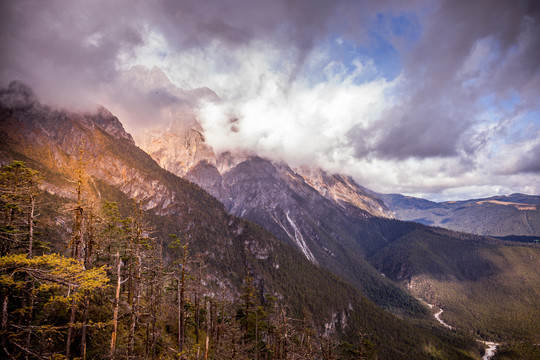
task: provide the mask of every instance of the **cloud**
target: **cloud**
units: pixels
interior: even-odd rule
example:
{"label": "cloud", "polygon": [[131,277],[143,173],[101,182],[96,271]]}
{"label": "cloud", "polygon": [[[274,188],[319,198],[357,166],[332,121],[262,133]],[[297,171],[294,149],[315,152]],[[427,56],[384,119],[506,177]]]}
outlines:
{"label": "cloud", "polygon": [[84,105],[90,101],[100,85],[108,82],[116,76],[115,62],[118,54],[122,49],[131,48],[141,44],[141,38],[136,26],[132,25],[131,18],[133,11],[129,8],[121,10],[117,5],[112,4],[105,7],[102,2],[69,2],[57,1],[45,2],[23,0],[15,2],[2,1],[2,27],[0,37],[2,49],[0,80],[6,83],[14,79],[23,81],[33,87],[41,98],[54,103]]}
{"label": "cloud", "polygon": [[208,141],[219,150],[241,148],[293,163],[305,163],[353,175],[364,185],[379,191],[415,193],[435,197],[508,190],[540,192],[536,186],[538,148],[534,138],[540,126],[537,113],[540,88],[540,3],[528,0],[509,5],[506,0],[451,1],[378,1],[246,0],[218,1],[178,0],[74,1],[0,0],[1,21],[0,81],[4,87],[12,80],[20,80],[30,85],[41,100],[62,106],[81,107],[100,102],[118,115],[131,133],[173,123],[192,124],[196,118],[203,124]]}
{"label": "cloud", "polygon": [[[514,149],[513,153],[516,154],[509,159],[505,160],[506,166],[502,168],[500,172],[503,174],[521,174],[525,173],[534,174],[540,174],[540,141],[536,140],[524,142],[519,152]],[[539,131],[536,136],[540,135]]]}
{"label": "cloud", "polygon": [[[359,123],[368,124],[376,119],[384,106],[385,98],[384,93],[392,84],[382,79],[367,83],[355,84],[354,79],[369,69],[364,69],[359,65],[358,71],[346,76],[330,69],[325,81],[313,86],[307,81],[298,80],[291,84],[286,74],[275,72],[262,54],[255,55],[255,59],[248,58],[246,69],[239,72],[239,76],[236,80],[241,88],[240,92],[230,97],[225,96],[221,102],[206,103],[201,110],[199,118],[204,128],[209,142],[215,146],[217,151],[234,148],[251,149],[262,155],[282,159],[295,163],[316,163],[327,165],[335,161],[341,162],[350,148],[346,135],[350,128]],[[229,124],[235,118],[234,131]],[[265,76],[251,76],[260,72]]]}
{"label": "cloud", "polygon": [[[373,129],[364,130],[358,129],[351,132],[352,140],[376,134],[380,140],[369,150],[383,157],[399,159],[410,157],[424,158],[458,155],[471,129],[478,120],[479,108],[478,103],[482,98],[491,95],[504,100],[513,90],[520,94],[522,109],[536,106],[535,100],[539,96],[540,64],[540,20],[536,2],[520,2],[516,7],[509,7],[506,1],[477,1],[471,4],[459,1],[445,1],[425,19],[422,38],[411,51],[404,53],[403,87],[399,89],[401,102],[387,111]],[[362,144],[356,151],[360,157],[367,152]]]}

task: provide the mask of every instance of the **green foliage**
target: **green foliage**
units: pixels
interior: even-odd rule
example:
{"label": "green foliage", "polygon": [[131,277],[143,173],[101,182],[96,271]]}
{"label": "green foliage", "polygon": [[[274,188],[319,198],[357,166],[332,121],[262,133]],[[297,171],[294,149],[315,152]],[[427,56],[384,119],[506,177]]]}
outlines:
{"label": "green foliage", "polygon": [[17,288],[22,283],[14,281],[23,274],[39,282],[39,284],[35,291],[49,291],[52,286],[65,287],[69,287],[74,289],[70,296],[79,299],[86,292],[91,292],[104,287],[109,281],[104,266],[86,270],[81,262],[71,258],[67,258],[58,254],[52,254],[44,255],[33,258],[29,258],[24,254],[16,254],[0,257],[0,272],[2,275],[2,285],[7,286],[10,281],[12,282],[9,287]]}
{"label": "green foliage", "polygon": [[533,344],[525,342],[513,342],[515,343],[498,345],[496,356],[492,359],[497,360],[507,360],[536,359],[540,359],[540,344]]}
{"label": "green foliage", "polygon": [[0,258],[0,286],[3,303],[7,306],[8,313],[3,312],[2,316],[5,320],[6,326],[2,328],[0,336],[3,340],[3,347],[4,355],[9,354],[16,357],[26,353],[30,354],[37,353],[54,355],[54,353],[63,349],[62,342],[66,329],[66,317],[69,306],[73,301],[80,302],[86,295],[94,293],[105,288],[109,280],[104,267],[85,269],[81,262],[56,254],[51,254],[30,258],[23,254],[12,254]]}
{"label": "green foliage", "polygon": [[0,256],[3,256],[14,251],[19,251],[23,250],[32,256],[34,243],[35,208],[37,196],[41,193],[38,187],[41,178],[38,172],[27,167],[23,161],[13,161],[12,163],[3,167],[0,173],[0,207],[3,216],[0,216]]}
{"label": "green foliage", "polygon": [[444,321],[457,328],[475,335],[484,340],[508,343],[521,343],[530,345],[540,342],[539,334],[540,298],[540,255],[538,246],[515,242],[506,242],[468,234],[456,233],[443,229],[433,229],[418,225],[412,231],[396,239],[373,256],[370,261],[389,277],[405,283],[415,295],[444,309]]}
{"label": "green foliage", "polygon": [[[174,356],[170,349],[176,349],[178,333],[176,282],[173,281],[176,255],[185,245],[185,239],[190,239],[190,252],[187,300],[184,307],[186,327],[186,345],[183,352],[188,358],[205,352],[205,337],[209,336],[209,359],[225,359],[227,354],[239,359],[268,358],[297,354],[310,354],[315,357],[329,351],[343,359],[347,359],[336,338],[346,337],[355,351],[380,358],[407,358],[407,354],[414,354],[419,359],[429,357],[422,349],[427,341],[449,358],[465,358],[456,348],[471,348],[471,342],[457,342],[451,346],[453,337],[442,333],[433,335],[424,325],[412,326],[381,310],[339,279],[309,262],[291,246],[275,240],[261,227],[237,218],[230,218],[223,212],[220,216],[225,226],[214,220],[187,216],[181,221],[148,213],[143,216],[154,226],[148,238],[153,239],[141,254],[142,263],[139,294],[138,323],[135,327],[133,353],[138,354],[154,354],[165,358]],[[110,346],[112,310],[110,305],[117,279],[113,254],[118,250],[122,255],[121,285],[117,344],[115,353],[118,357],[125,356],[129,351],[130,318],[136,269],[128,265],[133,261],[132,232],[133,220],[126,205],[127,212],[123,215],[115,203],[104,202],[97,231],[101,235],[95,253],[95,264],[108,265],[109,286],[93,292],[90,304],[88,331],[91,336],[87,348],[87,355],[102,356],[104,349]],[[67,323],[69,302],[57,300],[48,302],[49,312],[56,311],[55,327]],[[322,330],[335,311],[346,313],[347,323],[335,322],[335,338],[320,338]],[[66,331],[65,327],[56,331],[54,344],[48,352],[60,351]],[[205,254],[202,274],[196,271],[194,257],[198,254]],[[210,280],[217,275],[220,281],[232,281],[233,288],[224,288]],[[359,328],[366,329],[372,334],[368,339],[358,339]],[[208,222],[186,231],[183,224],[200,221]],[[77,312],[76,329],[82,328],[82,307]],[[217,226],[221,226],[220,235],[213,238]],[[200,274],[206,285],[198,287]],[[239,276],[246,273],[246,266],[249,270],[250,277]],[[116,197],[120,202],[129,203],[125,198]],[[74,350],[80,340],[75,337]],[[41,317],[34,320],[46,324]],[[234,301],[222,300],[232,296]],[[169,234],[182,234],[179,238]]]}

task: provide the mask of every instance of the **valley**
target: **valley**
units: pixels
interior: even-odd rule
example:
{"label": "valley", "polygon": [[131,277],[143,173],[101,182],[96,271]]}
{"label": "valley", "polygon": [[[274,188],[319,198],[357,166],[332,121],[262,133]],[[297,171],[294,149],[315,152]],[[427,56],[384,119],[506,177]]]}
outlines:
{"label": "valley", "polygon": [[364,0],[188,0],[116,1],[0,0],[0,359],[19,360],[540,360],[540,1]]}
{"label": "valley", "polygon": [[[88,178],[89,193],[101,201],[115,201],[126,215],[137,202],[153,229],[153,236],[169,244],[168,234],[179,234],[188,239],[191,251],[205,255],[204,283],[214,284],[206,290],[205,296],[220,296],[234,301],[242,295],[246,270],[263,305],[268,293],[275,297],[293,319],[312,317],[313,332],[339,343],[358,344],[358,332],[371,333],[369,341],[381,359],[430,358],[438,354],[444,358],[480,358],[483,347],[476,343],[477,338],[501,343],[501,354],[535,354],[539,315],[540,249],[535,245],[458,232],[395,219],[384,198],[358,185],[352,178],[305,167],[293,167],[251,154],[214,154],[201,133],[184,130],[171,142],[165,142],[168,150],[156,148],[149,154],[140,149],[115,116],[103,108],[96,114],[67,113],[44,106],[33,97],[31,89],[15,83],[2,92],[1,158],[3,165],[18,159],[43,174],[42,188],[55,204],[73,201],[72,185],[81,159]],[[69,227],[58,225],[71,222],[68,215],[52,216],[59,208],[44,217],[50,228],[41,230],[59,237],[50,244],[60,253],[70,233]],[[435,320],[428,307],[415,298],[421,298],[444,310],[444,319],[458,330],[441,326],[441,312]],[[169,262],[177,261],[178,254],[163,246],[163,256]]]}

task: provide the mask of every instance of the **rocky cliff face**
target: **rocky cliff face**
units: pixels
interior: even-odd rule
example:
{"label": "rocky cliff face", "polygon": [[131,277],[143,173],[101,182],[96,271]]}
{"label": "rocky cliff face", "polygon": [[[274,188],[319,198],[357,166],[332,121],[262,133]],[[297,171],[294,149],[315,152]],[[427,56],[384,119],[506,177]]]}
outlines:
{"label": "rocky cliff face", "polygon": [[200,130],[195,130],[196,125],[192,123],[191,128],[148,132],[144,141],[142,147],[164,168],[197,184],[223,203],[230,213],[252,220],[264,226],[281,239],[295,244],[311,262],[318,263],[316,253],[321,252],[322,256],[332,256],[332,243],[339,240],[341,229],[332,230],[335,226],[327,223],[324,219],[333,218],[339,224],[349,221],[338,219],[365,218],[373,216],[386,217],[392,216],[382,201],[374,194],[356,184],[351,177],[329,174],[321,170],[305,167],[292,169],[285,164],[279,164],[252,154],[234,154],[228,153],[215,155],[211,147],[206,144]]}
{"label": "rocky cliff face", "polygon": [[337,174],[331,175],[318,168],[302,167],[293,169],[296,173],[303,177],[306,183],[318,191],[323,196],[337,203],[346,203],[365,211],[374,216],[392,218],[393,216],[382,200],[374,193],[358,185],[351,177]]}
{"label": "rocky cliff face", "polygon": [[179,176],[183,177],[199,163],[205,161],[216,166],[216,157],[212,148],[206,144],[202,128],[196,119],[195,109],[201,101],[216,100],[218,96],[208,88],[201,88],[190,90],[181,89],[172,84],[163,71],[156,67],[148,69],[137,65],[124,75],[126,83],[131,83],[147,97],[160,104],[160,110],[155,120],[147,123],[152,124],[142,133],[137,135],[137,141],[144,150],[159,164],[164,168]]}
{"label": "rocky cliff face", "polygon": [[5,164],[15,158],[29,161],[30,165],[47,173],[55,172],[53,181],[45,181],[43,186],[51,192],[70,197],[71,193],[63,191],[66,180],[71,178],[77,166],[75,159],[82,158],[86,171],[93,177],[117,187],[128,196],[141,201],[144,209],[153,209],[159,213],[170,213],[177,206],[177,196],[164,181],[163,177],[140,172],[139,165],[133,162],[137,158],[143,165],[147,164],[149,169],[153,167],[151,158],[135,146],[133,138],[125,131],[120,121],[103,107],[95,113],[81,114],[52,109],[37,102],[30,89],[19,83],[14,83],[0,93],[0,102],[3,121],[0,131],[4,144],[0,149],[0,157]]}
{"label": "rocky cliff face", "polygon": [[147,133],[142,146],[161,166],[179,176],[183,177],[199,163],[205,161],[213,165],[216,164],[214,151],[205,142],[200,126],[186,129],[175,129],[169,128],[162,131],[155,129]]}

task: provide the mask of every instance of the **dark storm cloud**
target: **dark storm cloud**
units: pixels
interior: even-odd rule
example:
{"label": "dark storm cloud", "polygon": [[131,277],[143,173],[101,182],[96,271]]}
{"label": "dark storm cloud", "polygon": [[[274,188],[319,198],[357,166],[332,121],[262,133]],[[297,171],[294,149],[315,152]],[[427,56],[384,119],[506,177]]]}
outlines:
{"label": "dark storm cloud", "polygon": [[5,87],[11,80],[19,80],[31,86],[43,101],[64,106],[84,107],[101,100],[98,95],[104,91],[126,107],[136,108],[147,116],[137,118],[149,118],[159,112],[156,96],[149,96],[139,89],[130,89],[120,79],[119,59],[134,53],[146,42],[149,32],[156,31],[167,41],[168,50],[177,54],[193,48],[203,48],[216,41],[231,49],[248,44],[254,39],[267,41],[284,48],[289,47],[296,49],[293,53],[300,67],[305,54],[312,46],[316,38],[323,35],[327,25],[338,5],[329,1],[259,1],[237,0],[230,1],[164,0],[149,2],[136,0],[110,1],[70,1],[0,0],[1,11],[0,56],[0,83]]}
{"label": "dark storm cloud", "polygon": [[302,66],[305,56],[318,40],[334,33],[343,32],[353,41],[361,41],[365,36],[365,23],[375,14],[396,5],[400,1],[342,1],[282,0],[272,1],[252,0],[210,1],[188,0],[160,0],[152,2],[138,0],[108,1],[72,1],[0,0],[2,10],[0,39],[2,48],[0,62],[0,81],[6,84],[13,79],[21,80],[36,88],[37,94],[46,94],[49,100],[88,100],[100,85],[111,83],[118,74],[118,58],[120,54],[128,54],[140,45],[149,31],[157,31],[164,36],[173,51],[182,51],[190,48],[203,47],[214,41],[219,41],[232,47],[248,43],[254,39],[268,41],[277,46],[296,49],[294,53],[298,67]]}
{"label": "dark storm cloud", "polygon": [[513,91],[518,93],[522,101],[518,105],[525,111],[536,105],[540,90],[540,32],[539,1],[522,1],[510,4],[506,0],[448,1],[441,2],[439,8],[427,17],[423,30],[423,35],[416,46],[410,51],[405,53],[403,74],[406,80],[405,86],[401,91],[402,101],[384,114],[382,119],[372,128],[351,130],[351,141],[357,143],[364,142],[366,137],[376,137],[377,141],[368,148],[363,144],[357,147],[358,156],[369,153],[388,158],[427,157],[450,156],[458,154],[463,144],[468,143],[468,151],[475,151],[465,136],[476,120],[474,115],[479,112],[478,101],[486,96],[494,96],[496,100],[507,98]]}
{"label": "dark storm cloud", "polygon": [[81,98],[88,101],[97,86],[113,79],[116,74],[115,65],[118,53],[142,43],[137,21],[132,22],[130,8],[120,9],[116,3],[106,4],[98,2],[87,2],[77,5],[73,2],[55,1],[23,1],[2,1],[2,27],[0,38],[2,48],[0,61],[1,77],[3,83],[14,79],[21,80],[36,88],[37,92],[47,98],[61,103],[68,102]]}

